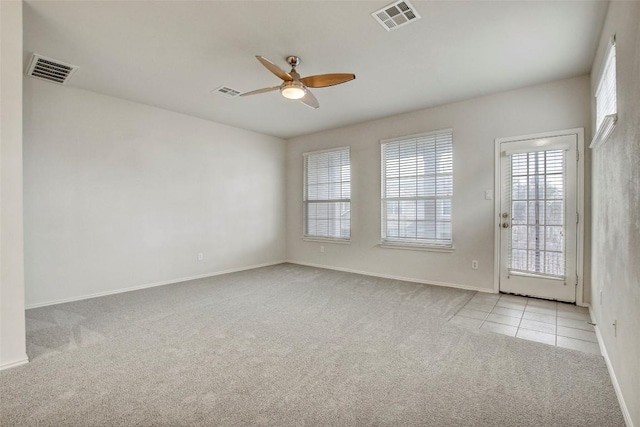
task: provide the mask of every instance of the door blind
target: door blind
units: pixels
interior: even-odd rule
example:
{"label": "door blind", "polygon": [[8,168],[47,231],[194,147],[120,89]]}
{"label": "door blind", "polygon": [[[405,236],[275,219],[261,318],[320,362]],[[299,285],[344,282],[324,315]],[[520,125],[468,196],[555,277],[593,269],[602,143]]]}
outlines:
{"label": "door blind", "polygon": [[351,176],[349,147],[304,154],[304,236],[311,237],[343,239],[348,240],[350,236],[351,215],[350,192]]}
{"label": "door blind", "polygon": [[511,222],[508,256],[509,272],[539,275],[564,279],[566,270],[565,253],[565,219],[566,151],[559,149],[551,150],[519,153],[508,155],[508,167],[509,173],[504,184],[504,200],[508,200],[509,204],[503,212],[510,212]]}
{"label": "door blind", "polygon": [[398,139],[382,144],[382,242],[452,247],[452,228],[451,224],[453,187],[453,146],[452,129]]}

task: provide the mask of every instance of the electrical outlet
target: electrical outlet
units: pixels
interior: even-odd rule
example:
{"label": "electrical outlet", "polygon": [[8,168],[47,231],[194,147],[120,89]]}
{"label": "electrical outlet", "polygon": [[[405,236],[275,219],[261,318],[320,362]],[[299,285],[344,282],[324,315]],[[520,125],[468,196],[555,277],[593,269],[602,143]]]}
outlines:
{"label": "electrical outlet", "polygon": [[320,246],[320,252],[323,253],[325,252],[325,248],[324,246]]}
{"label": "electrical outlet", "polygon": [[198,253],[197,255],[197,259],[198,261],[202,261],[204,258],[204,254],[202,253]]}
{"label": "electrical outlet", "polygon": [[472,269],[477,270],[478,268],[478,261],[476,260],[472,260],[471,267]]}
{"label": "electrical outlet", "polygon": [[488,200],[492,200],[493,198],[493,191],[491,190],[485,190],[485,199]]}

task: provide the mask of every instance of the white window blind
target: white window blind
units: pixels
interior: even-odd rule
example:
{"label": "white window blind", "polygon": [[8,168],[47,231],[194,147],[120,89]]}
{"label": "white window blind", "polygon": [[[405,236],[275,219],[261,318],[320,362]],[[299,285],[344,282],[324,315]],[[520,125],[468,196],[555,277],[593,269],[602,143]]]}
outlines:
{"label": "white window blind", "polygon": [[303,154],[304,162],[304,237],[350,240],[351,215],[350,194],[351,175],[350,164],[350,147],[341,148]]}
{"label": "white window blind", "polygon": [[596,130],[598,133],[604,122],[607,115],[617,114],[616,83],[616,56],[615,37],[612,40],[606,55],[603,70],[596,91]]}
{"label": "white window blind", "polygon": [[453,187],[453,158],[452,153],[453,145],[452,130],[448,129],[420,135],[396,139],[382,144],[382,243],[448,247],[452,247],[452,228],[451,224]]}

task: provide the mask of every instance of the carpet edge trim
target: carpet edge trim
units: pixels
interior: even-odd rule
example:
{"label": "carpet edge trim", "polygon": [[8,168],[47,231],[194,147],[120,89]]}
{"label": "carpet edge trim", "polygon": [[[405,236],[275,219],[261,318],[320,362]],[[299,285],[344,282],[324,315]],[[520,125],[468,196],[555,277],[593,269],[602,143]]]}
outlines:
{"label": "carpet edge trim", "polygon": [[211,272],[199,275],[192,276],[173,279],[125,288],[73,297],[40,303],[25,305],[25,310],[42,307],[94,298],[144,289],[178,283],[182,282],[227,274],[254,269],[281,264],[287,262],[282,260],[271,262],[248,266],[231,269],[215,272]]}
{"label": "carpet edge trim", "polygon": [[619,384],[605,345],[601,334],[593,313],[592,307],[589,304],[589,313],[591,322],[595,324],[594,327],[600,350],[605,362],[620,408],[627,427],[634,427],[634,425]]}
{"label": "carpet edge trim", "polygon": [[287,260],[284,262],[288,263],[312,267],[320,268],[351,273],[383,278],[395,280],[399,280],[416,283],[423,284],[446,287],[489,293],[495,293],[493,289],[482,288],[465,285],[418,279],[406,277],[391,275],[370,272],[359,270],[338,267],[292,260]]}

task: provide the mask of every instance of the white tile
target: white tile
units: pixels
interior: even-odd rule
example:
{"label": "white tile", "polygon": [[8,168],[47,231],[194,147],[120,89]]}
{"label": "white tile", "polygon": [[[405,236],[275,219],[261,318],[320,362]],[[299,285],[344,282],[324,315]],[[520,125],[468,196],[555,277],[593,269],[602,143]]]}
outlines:
{"label": "white tile", "polygon": [[544,299],[529,298],[527,302],[527,306],[532,306],[551,309],[555,309],[557,304],[555,301],[543,300]]}
{"label": "white tile", "polygon": [[514,295],[508,295],[502,294],[504,295],[501,295],[500,299],[504,301],[519,303],[526,303],[527,299],[527,297],[520,296]]}
{"label": "white tile", "polygon": [[586,313],[569,311],[564,311],[558,310],[557,315],[559,317],[570,319],[586,321],[590,320],[590,316]]}
{"label": "white tile", "polygon": [[556,316],[536,313],[534,312],[527,311],[525,310],[523,317],[523,319],[533,320],[535,321],[547,323],[554,325],[556,324]]}
{"label": "white tile", "polygon": [[485,321],[480,329],[487,330],[492,332],[510,336],[515,337],[517,331],[517,327]]}
{"label": "white tile", "polygon": [[459,316],[476,319],[483,320],[487,317],[488,313],[487,312],[475,310],[467,308],[463,308],[456,314]]}
{"label": "white tile", "polygon": [[563,326],[557,326],[557,335],[560,336],[583,340],[592,342],[597,343],[597,338],[595,332],[587,331],[584,330],[571,328]]}
{"label": "white tile", "polygon": [[451,323],[461,326],[477,329],[480,327],[483,322],[482,320],[459,316],[455,315],[450,321],[450,323]]}
{"label": "white tile", "polygon": [[487,317],[486,321],[488,321],[505,325],[513,326],[517,327],[520,323],[520,319],[515,317],[501,315],[499,314],[492,313]]}
{"label": "white tile", "polygon": [[500,298],[499,295],[495,294],[482,293],[478,293],[472,298],[473,300],[490,301],[491,303],[495,303]]}
{"label": "white tile", "polygon": [[586,321],[570,319],[559,317],[557,319],[557,325],[562,326],[594,332],[594,327],[586,322]]}
{"label": "white tile", "polygon": [[532,330],[552,334],[556,334],[556,325],[537,321],[533,320],[523,319],[520,324],[520,328]]}
{"label": "white tile", "polygon": [[490,304],[484,304],[469,302],[463,307],[466,308],[481,311],[489,312],[493,309],[494,305]]}
{"label": "white tile", "polygon": [[597,343],[589,342],[571,338],[561,336],[557,336],[557,343],[558,347],[561,347],[593,354],[601,355],[599,347]]}
{"label": "white tile", "polygon": [[585,313],[588,314],[588,309],[587,307],[583,307],[577,306],[574,304],[562,303],[558,303],[556,308],[560,311],[571,312]]}
{"label": "white tile", "polygon": [[523,315],[523,310],[520,310],[508,308],[499,307],[495,306],[497,307],[493,308],[492,313],[515,317],[519,318]]}
{"label": "white tile", "polygon": [[533,312],[535,313],[556,316],[556,310],[554,309],[539,307],[530,305],[526,305],[525,312]]}
{"label": "white tile", "polygon": [[519,310],[524,310],[525,304],[526,303],[515,302],[511,302],[507,300],[502,300],[501,298],[501,300],[497,302],[496,306],[498,307],[509,308]]}
{"label": "white tile", "polygon": [[551,345],[555,345],[556,335],[525,329],[519,329],[516,335],[516,337],[528,340],[542,343]]}

